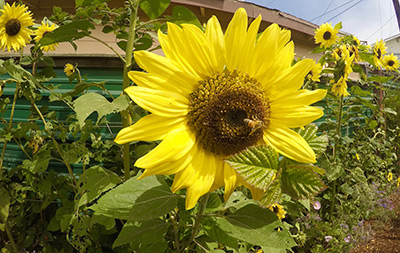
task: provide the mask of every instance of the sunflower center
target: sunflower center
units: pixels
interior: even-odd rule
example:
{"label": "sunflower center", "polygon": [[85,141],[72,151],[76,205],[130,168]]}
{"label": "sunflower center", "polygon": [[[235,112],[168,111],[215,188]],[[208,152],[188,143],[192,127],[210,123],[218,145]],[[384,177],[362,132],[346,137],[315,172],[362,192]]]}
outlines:
{"label": "sunflower center", "polygon": [[392,60],[390,60],[387,62],[388,66],[392,66],[391,67],[393,66],[395,62]]}
{"label": "sunflower center", "polygon": [[11,18],[13,19],[8,20],[5,26],[6,33],[10,36],[14,36],[18,34],[21,28],[21,24],[19,20],[15,18]]}
{"label": "sunflower center", "polygon": [[327,31],[323,34],[323,39],[325,40],[329,40],[331,37],[331,32]]}
{"label": "sunflower center", "polygon": [[257,143],[263,137],[263,130],[267,128],[269,124],[270,110],[270,103],[264,92],[260,83],[256,80],[243,73],[235,70],[231,72],[227,70],[221,73],[218,73],[199,82],[196,90],[190,94],[190,111],[188,115],[189,119],[188,123],[191,129],[195,132],[197,137],[203,148],[217,155],[231,155]]}
{"label": "sunflower center", "polygon": [[382,55],[381,50],[379,47],[377,50],[377,58],[380,59]]}

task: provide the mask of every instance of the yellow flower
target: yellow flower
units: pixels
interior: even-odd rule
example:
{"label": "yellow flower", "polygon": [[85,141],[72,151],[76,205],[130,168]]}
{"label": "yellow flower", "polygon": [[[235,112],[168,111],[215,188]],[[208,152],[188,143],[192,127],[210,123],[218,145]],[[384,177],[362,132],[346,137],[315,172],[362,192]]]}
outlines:
{"label": "yellow flower", "polygon": [[347,86],[346,79],[342,76],[338,81],[338,82],[333,85],[331,91],[337,96],[343,96],[345,97],[349,95],[349,93],[347,91]]}
{"label": "yellow flower", "polygon": [[393,175],[390,171],[387,177],[387,179],[389,182],[393,179]]}
{"label": "yellow flower", "polygon": [[135,166],[146,169],[141,177],[159,174],[166,175],[175,174],[172,192],[187,188],[186,209],[194,207],[200,196],[224,186],[226,200],[237,186],[243,184],[251,190],[254,198],[260,197],[260,191],[249,185],[223,160],[251,146],[259,144],[268,144],[283,155],[302,163],[316,163],[316,158],[314,152],[303,138],[291,129],[308,124],[324,115],[322,110],[308,105],[325,98],[326,90],[300,90],[306,75],[312,69],[313,61],[309,59],[303,60],[292,66],[294,55],[294,44],[290,41],[290,31],[281,28],[275,24],[270,25],[257,39],[261,16],[255,19],[248,28],[248,19],[246,11],[240,7],[234,15],[224,35],[218,20],[215,16],[210,18],[204,31],[191,24],[184,24],[180,27],[172,23],[168,23],[168,34],[158,33],[160,44],[166,57],[146,51],[135,52],[135,59],[138,65],[147,72],[131,71],[128,76],[137,84],[124,90],[135,103],[152,113],[144,117],[135,124],[120,131],[114,141],[120,144],[141,140],[146,141],[163,140],[156,148],[136,161]]}
{"label": "yellow flower", "polygon": [[400,185],[400,176],[397,180],[396,188],[397,187],[399,187]]}
{"label": "yellow flower", "polygon": [[338,35],[339,30],[335,29],[331,24],[332,23],[325,23],[315,30],[315,34],[314,39],[315,39],[315,43],[320,43],[320,47],[322,47],[326,48],[332,45],[336,42],[338,38],[337,33]]}
{"label": "yellow flower", "polygon": [[387,49],[385,44],[381,39],[378,43],[378,40],[375,45],[373,47],[373,53],[374,51],[373,60],[376,68],[377,68],[381,69],[383,65],[383,55],[386,54],[386,49]]}
{"label": "yellow flower", "polygon": [[28,27],[33,25],[33,21],[31,13],[25,5],[17,5],[16,6],[14,2],[11,6],[7,2],[2,10],[0,8],[0,46],[4,51],[6,47],[9,52],[12,47],[14,51],[18,51],[22,48],[26,46],[29,42],[33,33]]}
{"label": "yellow flower", "polygon": [[313,81],[317,82],[318,81],[319,83],[320,79],[319,80],[322,71],[322,67],[320,63],[318,63],[314,65],[310,71],[307,76],[307,78],[312,80]]}
{"label": "yellow flower", "polygon": [[[51,24],[51,27],[48,23],[44,23],[42,20],[41,24],[34,33],[35,37],[35,42],[39,42],[43,37],[47,33],[51,32],[57,28],[58,27],[55,23]],[[45,52],[51,51],[55,51],[55,48],[58,47],[58,43],[54,43],[46,46],[42,46],[41,49]]]}
{"label": "yellow flower", "polygon": [[383,65],[383,67],[387,70],[396,71],[399,67],[399,61],[397,57],[398,56],[393,55],[393,52],[392,54],[384,56],[382,61]]}
{"label": "yellow flower", "polygon": [[352,41],[353,45],[358,46],[360,45],[360,43],[359,39],[355,36],[354,35],[352,36],[353,40]]}
{"label": "yellow flower", "polygon": [[71,64],[67,63],[66,65],[65,63],[64,71],[67,76],[70,76],[75,73],[75,67]]}
{"label": "yellow flower", "polygon": [[359,162],[360,160],[360,158],[358,153],[356,153],[356,158]]}
{"label": "yellow flower", "polygon": [[271,211],[272,211],[277,215],[279,219],[284,219],[285,217],[286,211],[282,208],[284,207],[278,204],[274,204],[268,207]]}

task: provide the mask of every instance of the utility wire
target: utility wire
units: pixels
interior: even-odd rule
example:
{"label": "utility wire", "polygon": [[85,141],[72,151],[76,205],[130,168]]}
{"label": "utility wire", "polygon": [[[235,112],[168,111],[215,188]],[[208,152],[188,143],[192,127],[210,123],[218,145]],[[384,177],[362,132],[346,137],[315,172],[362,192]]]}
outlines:
{"label": "utility wire", "polygon": [[345,12],[349,10],[363,1],[364,0],[361,0],[357,2],[348,8],[344,10],[327,21],[328,22],[341,15]]}
{"label": "utility wire", "polygon": [[325,10],[321,17],[319,17],[319,19],[315,22],[318,23],[319,22],[322,16],[326,14],[327,10],[329,9],[331,5],[334,1],[335,0],[331,0],[331,1]]}
{"label": "utility wire", "polygon": [[390,21],[391,21],[392,18],[396,16],[395,15],[394,13],[385,23],[372,34],[364,40],[367,40],[377,33],[377,32],[381,31],[382,28]]}
{"label": "utility wire", "polygon": [[323,16],[332,12],[352,2],[356,0],[351,0],[347,2],[329,11],[324,13],[324,14],[318,16],[310,20],[311,21],[312,21]]}

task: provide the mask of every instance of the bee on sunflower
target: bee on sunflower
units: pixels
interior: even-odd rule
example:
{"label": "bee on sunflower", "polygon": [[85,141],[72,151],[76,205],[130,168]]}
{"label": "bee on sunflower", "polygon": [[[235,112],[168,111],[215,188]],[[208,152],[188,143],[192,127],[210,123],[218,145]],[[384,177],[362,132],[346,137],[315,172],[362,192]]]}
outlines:
{"label": "bee on sunflower", "polygon": [[21,4],[16,5],[15,2],[10,6],[7,2],[1,10],[0,8],[0,46],[4,51],[6,47],[9,52],[11,48],[15,51],[18,51],[24,47],[30,42],[33,31],[28,28],[34,24],[32,14],[25,5]]}

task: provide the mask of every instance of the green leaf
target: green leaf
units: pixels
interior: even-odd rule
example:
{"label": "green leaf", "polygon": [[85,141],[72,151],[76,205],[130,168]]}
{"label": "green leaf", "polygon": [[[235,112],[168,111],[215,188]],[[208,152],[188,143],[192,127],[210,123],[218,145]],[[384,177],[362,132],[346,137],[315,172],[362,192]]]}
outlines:
{"label": "green leaf", "polygon": [[272,183],[264,193],[260,200],[259,199],[259,204],[264,207],[268,207],[272,205],[272,204],[279,203],[281,198],[282,193],[280,181],[277,177]]}
{"label": "green leaf", "polygon": [[381,76],[376,75],[372,76],[369,76],[367,80],[371,82],[384,83],[386,83],[392,79],[393,79],[393,76]]}
{"label": "green leaf", "polygon": [[238,241],[237,239],[230,236],[224,231],[220,228],[214,220],[209,219],[207,222],[206,226],[204,226],[204,228],[209,237],[215,242],[215,241],[220,243],[231,248],[236,249],[238,248]]}
{"label": "green leaf", "polygon": [[9,215],[10,199],[10,197],[8,191],[3,187],[1,188],[0,189],[0,230],[3,231],[4,231],[4,227],[6,222]]}
{"label": "green leaf", "polygon": [[141,38],[136,41],[135,42],[134,46],[135,50],[146,50],[150,48],[152,46],[153,42],[152,38],[148,34],[144,34]]}
{"label": "green leaf", "polygon": [[382,111],[386,113],[392,114],[393,115],[397,115],[397,112],[391,108],[386,107],[386,109],[385,107]]}
{"label": "green leaf", "polygon": [[313,166],[298,164],[293,165],[289,165],[282,170],[281,183],[282,187],[282,191],[290,196],[295,199],[309,198],[315,195],[325,189],[326,187],[320,178],[314,171]]}
{"label": "green leaf", "polygon": [[116,223],[114,218],[112,218],[94,213],[90,221],[90,227],[91,227],[95,224],[99,224],[103,225],[106,229],[106,230],[110,230],[114,228],[115,228]]}
{"label": "green leaf", "polygon": [[[223,217],[217,217],[216,220],[218,226],[230,236],[252,244],[264,247],[273,247],[279,249],[289,249],[296,245],[288,230],[283,227],[281,222],[273,212],[268,209],[266,209],[254,204],[249,204],[233,213]],[[275,230],[281,227],[280,231]]]}
{"label": "green leaf", "polygon": [[298,132],[307,142],[314,151],[317,157],[324,153],[327,147],[328,143],[328,136],[325,134],[318,136],[317,135],[318,128],[316,124],[310,124],[306,126],[303,129],[299,128]]}
{"label": "green leaf", "polygon": [[376,128],[377,125],[378,127],[378,122],[376,120],[372,120],[368,123],[370,124],[368,125],[370,129],[372,129]]}
{"label": "green leaf", "polygon": [[78,207],[89,203],[98,197],[102,193],[116,186],[118,184],[123,182],[114,172],[110,171],[98,166],[94,166],[84,171],[80,176],[78,183],[80,187],[79,190],[79,194],[81,197],[78,203]]}
{"label": "green leaf", "polygon": [[353,177],[356,181],[357,182],[365,183],[365,184],[367,183],[367,179],[364,174],[364,172],[360,167],[356,167],[356,168],[351,170],[351,173]]}
{"label": "green leaf", "polygon": [[236,170],[247,182],[256,187],[262,189],[266,190],[274,178],[278,169],[278,156],[276,152],[270,147],[266,145],[251,147],[227,159],[226,162]]}
{"label": "green leaf", "polygon": [[164,239],[151,244],[145,244],[140,246],[140,250],[135,251],[133,252],[148,253],[163,253],[167,251],[167,247],[168,247],[167,243]]}
{"label": "green leaf", "polygon": [[146,14],[149,18],[151,20],[152,20],[160,16],[166,9],[169,5],[170,4],[170,0],[141,0],[140,3],[140,7]]}
{"label": "green leaf", "polygon": [[342,29],[342,22],[337,23],[334,27],[334,29],[338,30]]}
{"label": "green leaf", "polygon": [[137,244],[136,248],[140,244],[144,245],[145,244],[153,244],[162,240],[166,232],[169,225],[164,221],[159,219],[150,220],[141,222],[135,221],[127,221],[119,234],[117,238],[114,242],[112,247],[114,248],[125,244],[132,243]]}
{"label": "green leaf", "polygon": [[43,146],[42,146],[38,152],[33,156],[33,160],[28,160],[28,159],[23,161],[22,167],[29,170],[30,171],[35,174],[40,172],[44,172],[48,167],[50,160],[54,158],[51,155],[51,150],[47,148],[47,144]]}
{"label": "green leaf", "polygon": [[90,21],[86,20],[77,20],[69,23],[65,25],[59,27],[53,31],[46,34],[38,43],[39,46],[43,46],[61,42],[70,42],[84,37],[90,35],[89,29],[95,29],[94,25]]}
{"label": "green leaf", "polygon": [[97,93],[91,92],[92,93],[87,93],[81,96],[74,101],[74,109],[77,115],[78,120],[81,127],[85,124],[84,120],[92,114],[95,110],[98,114],[98,118],[97,123],[104,116],[108,114],[118,112],[126,109],[129,104],[128,100],[126,96],[121,96],[116,99],[112,102],[110,102],[103,96]]}
{"label": "green leaf", "polygon": [[99,202],[91,207],[94,211],[106,216],[120,219],[124,219],[134,221],[139,221],[155,219],[173,210],[177,203],[177,196],[171,192],[167,184],[163,181],[162,177],[156,176],[150,176],[137,181],[138,175],[137,177],[132,178],[103,195],[98,201]]}
{"label": "green leaf", "polygon": [[110,1],[108,0],[75,0],[76,9],[78,7],[92,6],[100,4],[106,2]]}
{"label": "green leaf", "polygon": [[250,199],[245,196],[243,192],[239,191],[234,191],[226,202],[224,208],[226,210],[230,208],[234,208],[237,209],[241,208],[249,204],[253,204],[255,203],[253,199]]}
{"label": "green leaf", "polygon": [[196,16],[188,9],[182,6],[174,6],[172,12],[172,22],[179,25],[185,23],[193,24],[201,28],[202,28],[202,26],[200,22]]}

